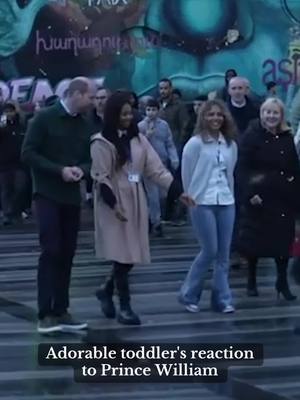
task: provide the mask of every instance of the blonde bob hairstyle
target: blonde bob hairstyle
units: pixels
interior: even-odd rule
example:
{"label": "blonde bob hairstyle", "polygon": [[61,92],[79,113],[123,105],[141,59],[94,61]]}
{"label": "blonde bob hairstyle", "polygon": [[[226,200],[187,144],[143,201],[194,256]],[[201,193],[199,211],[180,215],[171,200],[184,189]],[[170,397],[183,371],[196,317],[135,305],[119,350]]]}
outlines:
{"label": "blonde bob hairstyle", "polygon": [[205,118],[206,114],[215,106],[216,106],[220,109],[224,119],[223,123],[220,130],[224,137],[228,145],[237,137],[238,130],[231,114],[227,107],[223,101],[218,99],[214,99],[212,100],[208,100],[199,108],[196,126],[194,132],[195,135],[199,135],[202,137],[203,141],[207,141],[210,135],[209,132],[209,128],[207,122]]}
{"label": "blonde bob hairstyle", "polygon": [[278,132],[282,132],[291,131],[291,129],[288,125],[285,119],[285,108],[283,103],[280,99],[273,97],[274,98],[269,98],[264,101],[260,108],[260,117],[261,125],[265,128],[267,129],[263,121],[263,113],[266,107],[267,107],[274,104],[278,106],[280,110],[281,118],[281,122],[279,123],[277,128]]}

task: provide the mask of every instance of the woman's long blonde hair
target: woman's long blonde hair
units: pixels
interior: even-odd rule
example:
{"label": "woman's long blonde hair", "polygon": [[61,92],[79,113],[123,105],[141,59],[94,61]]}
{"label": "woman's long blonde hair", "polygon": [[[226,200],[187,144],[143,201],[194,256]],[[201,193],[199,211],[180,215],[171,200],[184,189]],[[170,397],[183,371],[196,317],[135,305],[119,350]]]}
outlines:
{"label": "woman's long blonde hair", "polygon": [[283,103],[280,99],[275,97],[271,97],[271,98],[266,99],[263,103],[260,108],[260,120],[263,127],[266,128],[265,124],[263,122],[263,117],[262,119],[263,112],[266,107],[271,104],[275,104],[279,107],[281,115],[281,121],[279,125],[278,126],[278,131],[280,132],[287,131],[287,130],[291,131],[291,127],[289,127],[286,121],[285,116],[285,108]]}
{"label": "woman's long blonde hair", "polygon": [[223,115],[224,119],[223,125],[220,130],[224,137],[228,145],[237,137],[237,128],[232,116],[226,105],[223,101],[218,99],[209,100],[204,103],[200,108],[198,112],[197,122],[195,127],[194,134],[201,136],[205,142],[209,136],[209,130],[205,119],[205,115],[210,111],[213,106],[219,107]]}

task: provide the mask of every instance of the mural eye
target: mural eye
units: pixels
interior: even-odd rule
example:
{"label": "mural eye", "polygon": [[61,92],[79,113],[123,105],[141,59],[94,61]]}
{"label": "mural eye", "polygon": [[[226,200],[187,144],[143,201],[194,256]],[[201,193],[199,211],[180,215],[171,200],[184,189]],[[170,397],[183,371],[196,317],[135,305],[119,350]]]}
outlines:
{"label": "mural eye", "polygon": [[17,0],[17,3],[20,8],[24,8],[32,1],[30,0]]}
{"label": "mural eye", "polygon": [[156,0],[151,3],[144,21],[144,34],[155,35],[159,38],[161,46],[180,50],[180,51],[202,55],[208,52],[214,52],[231,45],[241,40],[245,40],[251,31],[250,11],[243,4],[243,8],[245,16],[241,13],[238,0]]}
{"label": "mural eye", "polygon": [[187,36],[203,38],[211,38],[218,39],[224,37],[229,29],[234,25],[237,13],[235,0],[167,0],[164,4],[164,14],[169,23],[174,29],[178,36]]}

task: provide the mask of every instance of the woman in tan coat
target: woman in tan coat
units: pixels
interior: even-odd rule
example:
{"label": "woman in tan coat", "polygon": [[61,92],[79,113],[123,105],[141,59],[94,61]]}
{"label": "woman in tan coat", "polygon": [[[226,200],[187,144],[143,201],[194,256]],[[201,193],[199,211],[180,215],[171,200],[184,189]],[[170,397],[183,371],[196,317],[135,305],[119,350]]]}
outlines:
{"label": "woman in tan coat", "polygon": [[92,165],[91,174],[95,183],[95,204],[94,209],[96,254],[114,262],[111,276],[96,294],[101,303],[104,314],[109,318],[115,318],[115,307],[112,299],[115,284],[120,298],[120,312],[118,316],[118,321],[123,324],[140,325],[140,319],[132,310],[130,304],[130,295],[128,279],[128,273],[135,263],[150,263],[150,257],[148,231],[148,207],[142,179],[147,178],[167,190],[172,198],[180,197],[185,204],[192,205],[193,201],[187,196],[183,194],[180,186],[175,183],[171,174],[165,169],[158,156],[144,136],[139,134],[137,126],[133,119],[132,109],[129,102],[127,92],[117,92],[111,96],[107,103],[104,118],[103,132],[93,136],[91,148]]}

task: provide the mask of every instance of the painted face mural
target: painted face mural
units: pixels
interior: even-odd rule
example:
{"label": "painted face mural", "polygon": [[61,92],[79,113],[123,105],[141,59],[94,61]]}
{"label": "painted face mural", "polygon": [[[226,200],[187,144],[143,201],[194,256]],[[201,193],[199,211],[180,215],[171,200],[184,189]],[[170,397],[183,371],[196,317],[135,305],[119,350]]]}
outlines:
{"label": "painted face mural", "polygon": [[238,74],[249,78],[253,92],[265,94],[265,82],[275,81],[283,99],[292,98],[299,82],[298,61],[300,57],[300,1],[288,0],[74,0],[0,0],[0,72],[1,86],[4,96],[16,99],[36,101],[53,93],[62,93],[70,77],[84,75],[103,81],[112,89],[127,87],[137,92],[139,96],[157,93],[157,83],[161,77],[168,77],[178,89],[182,90],[184,97],[190,99],[217,89],[224,85],[224,74],[227,69],[234,68]]}

